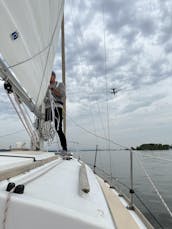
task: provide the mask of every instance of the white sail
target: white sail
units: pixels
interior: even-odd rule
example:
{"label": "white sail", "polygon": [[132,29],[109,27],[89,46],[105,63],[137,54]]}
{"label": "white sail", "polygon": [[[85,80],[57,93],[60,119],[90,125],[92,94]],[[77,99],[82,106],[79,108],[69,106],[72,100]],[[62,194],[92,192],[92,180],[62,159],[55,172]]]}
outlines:
{"label": "white sail", "polygon": [[43,100],[49,83],[50,75],[52,70],[54,58],[58,43],[58,39],[64,8],[64,0],[0,0],[0,51],[8,66],[15,75],[16,78],[36,105],[38,107],[40,106]]}

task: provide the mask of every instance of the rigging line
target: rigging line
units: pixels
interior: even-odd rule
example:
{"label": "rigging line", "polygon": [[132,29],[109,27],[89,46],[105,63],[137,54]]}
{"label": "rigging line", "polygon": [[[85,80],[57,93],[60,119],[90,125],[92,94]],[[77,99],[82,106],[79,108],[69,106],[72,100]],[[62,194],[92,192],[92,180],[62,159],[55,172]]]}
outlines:
{"label": "rigging line", "polygon": [[137,155],[136,153],[136,158],[141,166],[146,176],[153,188],[160,199],[165,208],[168,212],[171,217],[172,217],[172,213],[165,201],[164,199],[158,190],[152,179],[146,170],[143,164]]}
{"label": "rigging line", "polygon": [[[136,197],[145,208],[152,217],[154,220],[160,227],[161,228],[163,229],[164,228],[161,224],[156,217],[146,205],[139,195],[135,192],[136,193],[134,193]],[[118,177],[112,177],[112,179],[121,185],[125,188],[129,190],[130,190],[130,187],[124,183],[120,181]],[[96,166],[96,170],[97,169],[101,172],[103,172],[106,176],[110,176],[110,174],[106,172],[102,169]],[[89,164],[92,168],[93,166],[93,165],[88,163],[86,164]]]}
{"label": "rigging line", "polygon": [[[77,35],[78,43],[80,43],[85,44],[84,43],[84,39],[81,29],[81,27],[79,21],[76,25],[76,21],[74,21],[73,16],[73,10],[72,6],[73,6],[70,0],[71,13],[72,11],[71,16],[72,14],[72,19],[74,27],[75,33]],[[81,57],[79,54],[79,63],[81,72],[82,72],[81,63]],[[77,33],[79,30],[80,38],[79,40],[79,38],[77,34],[79,33]],[[94,117],[92,112],[91,111],[92,120],[93,118]],[[80,40],[81,39],[83,41],[80,42]],[[77,30],[76,31],[76,27],[77,25]],[[106,89],[106,93],[107,95],[107,91]],[[104,127],[104,131],[105,133],[105,129]],[[94,124],[94,119],[93,122]],[[96,130],[95,127],[94,129]],[[109,146],[108,148],[110,148]],[[105,135],[106,137],[106,134]]]}
{"label": "rigging line", "polygon": [[[139,195],[135,192],[136,193],[134,193],[137,198],[140,202],[145,208],[155,221],[161,228],[164,228],[161,224],[156,217],[146,205]],[[127,187],[129,186],[119,180],[118,177],[112,177],[112,179],[121,185],[125,188],[129,190],[130,190],[130,187]],[[96,169],[100,170],[102,172],[107,176],[110,176],[110,174],[109,174],[100,168],[96,166]],[[92,165],[91,165],[92,167],[94,166]]]}
{"label": "rigging line", "polygon": [[102,114],[100,110],[100,107],[98,103],[97,99],[95,99],[96,101],[95,102],[97,106],[98,113],[99,115],[98,116],[100,120],[101,128],[102,128],[104,137],[108,137],[106,135],[105,122],[104,118],[103,120]]}
{"label": "rigging line", "polygon": [[[83,45],[84,43],[83,34],[82,34],[79,22],[77,25],[76,23],[76,22],[73,17],[73,10],[72,5],[73,7],[72,1],[70,1],[71,13],[71,15],[73,23],[74,26],[72,27],[74,28],[76,37],[78,41],[78,44],[82,43]],[[92,111],[90,108],[90,112],[93,126],[94,132],[96,132],[96,128],[94,120],[94,116]],[[78,52],[79,62],[80,71],[81,75],[83,71],[82,69],[81,62],[81,57],[79,53]],[[79,30],[80,36],[79,38],[77,31],[78,32]],[[78,31],[76,30],[76,25],[78,29]]]}
{"label": "rigging line", "polygon": [[106,141],[110,141],[112,144],[122,147],[124,149],[130,150],[129,147],[122,145],[112,140],[96,134],[85,128],[80,125],[76,122],[68,115],[67,115],[76,126],[88,133],[94,136]]}
{"label": "rigging line", "polygon": [[15,110],[17,114],[25,129],[30,137],[31,137],[31,134],[28,128],[27,127],[27,126],[21,116],[21,115],[18,110],[14,102],[8,93],[7,94],[8,96],[11,103],[12,103],[13,107]]}
{"label": "rigging line", "polygon": [[23,118],[24,122],[28,129],[31,134],[31,138],[36,149],[37,145],[37,143],[39,139],[38,135],[37,135],[35,130],[33,128],[32,121],[31,123],[28,117],[27,118],[27,113],[24,112],[22,105],[19,100],[17,96],[14,94],[15,100],[17,104]]}
{"label": "rigging line", "polygon": [[33,125],[33,121],[32,121],[27,109],[24,103],[23,105],[22,103],[23,107],[23,108],[31,124]]}
{"label": "rigging line", "polygon": [[[136,192],[134,193],[137,198],[140,202],[145,208],[155,221],[160,227],[160,228],[164,228],[161,224],[156,217],[146,205],[137,193]],[[112,179],[121,185],[125,188],[129,190],[130,190],[130,187],[129,187],[124,183],[119,180],[118,177],[112,177]],[[110,176],[110,174],[109,174],[100,168],[96,166],[96,169],[100,170],[102,172],[107,176]]]}
{"label": "rigging line", "polygon": [[[72,14],[72,19],[74,27],[75,33],[77,36],[78,42],[82,44],[84,44],[85,40],[84,42],[84,38],[81,30],[81,26],[79,22],[76,23],[76,21],[74,21],[73,14],[73,10],[72,6],[73,6],[71,2],[73,1],[70,1],[71,13],[72,11],[71,16]],[[81,63],[81,57],[79,54],[79,63],[81,72],[82,72]],[[94,124],[94,120],[93,118],[94,118],[92,111],[91,114],[93,120],[93,122]],[[77,32],[78,32],[79,30],[80,38],[79,40],[79,37]],[[105,133],[105,129],[104,127],[104,131]],[[95,126],[94,129],[96,130]],[[77,26],[77,31],[76,29]],[[105,135],[106,137],[106,134]]]}
{"label": "rigging line", "polygon": [[[38,95],[36,101],[36,106],[38,101],[40,94],[40,92],[42,87],[43,81],[45,77],[45,72],[47,68],[48,60],[50,52],[50,48],[51,48],[54,37],[57,27],[59,21],[59,17],[58,17],[56,22],[55,27],[54,29],[51,37],[49,46],[48,51],[46,58],[46,61],[42,76],[41,83],[39,88]],[[59,11],[60,12],[63,6],[63,3],[62,3],[60,8]]]}
{"label": "rigging line", "polygon": [[164,227],[162,225],[151,211],[149,208],[149,207],[146,206],[146,205],[137,193],[136,192],[134,193],[136,197],[148,212],[155,221],[160,227],[161,228],[163,229]]}
{"label": "rigging line", "polygon": [[[104,11],[104,3],[103,6],[101,7],[103,7],[102,11],[103,15],[103,37],[104,53],[104,71],[106,82],[106,101],[107,117],[107,125],[108,139],[110,139],[110,133],[109,118],[109,111],[108,96],[108,85],[107,70],[107,57],[106,42],[105,24]],[[112,174],[111,156],[110,147],[110,140],[108,145],[109,151],[110,168],[111,174]]]}
{"label": "rigging line", "polygon": [[145,156],[144,159],[148,159],[146,158],[150,159],[154,159],[166,161],[172,162],[172,160],[159,157],[157,157]]}

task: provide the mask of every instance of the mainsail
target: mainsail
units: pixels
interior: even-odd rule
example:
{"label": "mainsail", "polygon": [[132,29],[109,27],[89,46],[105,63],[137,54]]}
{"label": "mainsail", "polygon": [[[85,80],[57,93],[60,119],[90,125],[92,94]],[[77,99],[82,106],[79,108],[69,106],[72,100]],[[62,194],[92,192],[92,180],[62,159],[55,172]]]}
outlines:
{"label": "mainsail", "polygon": [[0,0],[0,53],[7,64],[7,66],[14,74],[20,85],[27,93],[36,107],[40,106],[45,96],[49,82],[50,76],[52,70],[54,58],[58,43],[58,39],[64,8],[64,0]]}

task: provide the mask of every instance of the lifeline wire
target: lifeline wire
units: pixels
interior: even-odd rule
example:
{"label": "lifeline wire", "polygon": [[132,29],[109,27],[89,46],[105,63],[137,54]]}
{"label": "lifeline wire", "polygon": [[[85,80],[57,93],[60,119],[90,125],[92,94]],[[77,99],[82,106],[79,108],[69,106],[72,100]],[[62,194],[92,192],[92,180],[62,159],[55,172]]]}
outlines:
{"label": "lifeline wire", "polygon": [[136,154],[136,158],[140,164],[147,178],[151,184],[153,188],[157,194],[161,201],[164,206],[168,212],[171,217],[172,217],[172,213],[165,201],[160,193],[157,188],[150,176],[146,170],[143,164],[137,155]]}

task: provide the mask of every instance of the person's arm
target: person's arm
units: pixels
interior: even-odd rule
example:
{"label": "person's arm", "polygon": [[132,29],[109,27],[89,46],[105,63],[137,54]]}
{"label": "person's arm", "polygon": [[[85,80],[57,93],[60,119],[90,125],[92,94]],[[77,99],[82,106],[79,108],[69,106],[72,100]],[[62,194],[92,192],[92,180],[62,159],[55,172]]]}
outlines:
{"label": "person's arm", "polygon": [[56,86],[50,84],[49,89],[51,89],[52,94],[57,97],[64,97],[65,95],[65,87],[63,83],[59,83],[58,87],[54,87]]}
{"label": "person's arm", "polygon": [[60,91],[56,88],[51,88],[52,93],[55,95],[60,97],[61,95]]}

